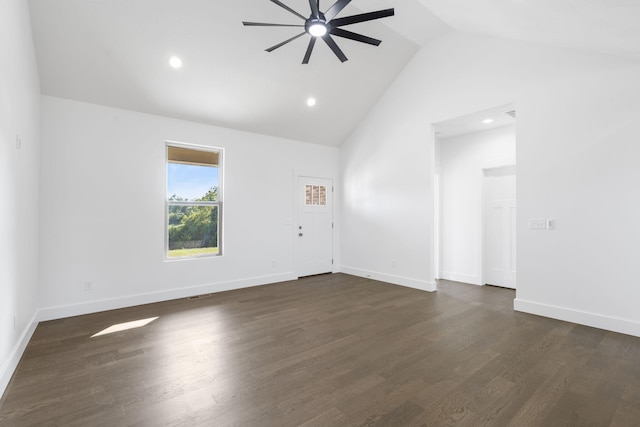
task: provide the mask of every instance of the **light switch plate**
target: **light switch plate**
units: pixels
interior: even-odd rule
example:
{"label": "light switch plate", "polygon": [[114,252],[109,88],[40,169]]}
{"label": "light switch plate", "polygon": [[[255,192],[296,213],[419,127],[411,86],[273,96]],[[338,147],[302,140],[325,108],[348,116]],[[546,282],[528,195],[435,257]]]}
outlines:
{"label": "light switch plate", "polygon": [[532,229],[546,229],[547,227],[547,220],[545,219],[529,219],[529,228]]}

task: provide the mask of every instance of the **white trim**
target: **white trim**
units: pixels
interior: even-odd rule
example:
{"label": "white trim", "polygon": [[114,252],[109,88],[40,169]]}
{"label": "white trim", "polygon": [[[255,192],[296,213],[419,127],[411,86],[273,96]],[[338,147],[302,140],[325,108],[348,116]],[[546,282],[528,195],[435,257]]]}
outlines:
{"label": "white trim", "polygon": [[391,275],[384,273],[359,269],[342,265],[340,269],[342,273],[348,274],[360,277],[368,278],[402,286],[421,290],[429,292],[433,292],[437,290],[435,281],[429,282],[395,275]]}
{"label": "white trim", "polygon": [[624,334],[640,337],[640,322],[609,316],[562,307],[539,303],[516,298],[514,301],[514,310],[522,312],[579,324]]}
{"label": "white trim", "polygon": [[[431,171],[428,187],[427,202],[433,207],[426,219],[426,224],[432,235],[431,239],[428,239],[429,250],[431,255],[425,260],[428,264],[429,270],[428,276],[433,280],[420,284],[427,287],[426,291],[437,291],[436,280],[438,278],[441,268],[441,250],[442,246],[441,233],[441,204],[440,157],[438,141],[436,137],[434,125],[432,124],[430,128],[429,136],[427,139],[428,149],[431,155],[429,157],[429,167]],[[422,287],[417,288],[422,290]]]}
{"label": "white trim", "polygon": [[476,285],[483,285],[480,277],[476,275],[465,274],[446,271],[441,271],[440,278],[446,280]]}
{"label": "white trim", "polygon": [[441,258],[442,245],[441,230],[441,219],[442,215],[441,208],[441,176],[439,164],[436,166],[436,159],[439,163],[439,157],[435,159],[440,154],[437,154],[438,140],[434,142],[436,148],[434,156],[434,168],[436,168],[433,177],[433,237],[431,247],[433,255],[432,260],[433,276],[436,280],[441,278],[442,271]]}
{"label": "white trim", "polygon": [[164,291],[132,295],[116,298],[92,301],[85,303],[62,306],[43,308],[39,310],[38,321],[45,321],[93,313],[144,304],[148,304],[199,295],[226,291],[281,282],[298,279],[293,272],[255,277],[245,279],[201,285]]}
{"label": "white trim", "polygon": [[36,311],[28,324],[23,331],[19,339],[0,369],[0,398],[2,397],[14,373],[27,346],[35,331],[38,324],[37,317],[38,319],[38,312]]}

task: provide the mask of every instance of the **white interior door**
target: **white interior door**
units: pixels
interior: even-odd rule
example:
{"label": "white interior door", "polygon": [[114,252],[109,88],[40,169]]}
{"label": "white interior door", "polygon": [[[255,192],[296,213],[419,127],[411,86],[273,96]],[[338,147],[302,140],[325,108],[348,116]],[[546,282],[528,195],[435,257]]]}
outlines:
{"label": "white interior door", "polygon": [[333,272],[333,209],[332,204],[333,188],[331,179],[304,177],[298,177],[298,223],[296,227],[297,251],[297,277]]}
{"label": "white interior door", "polygon": [[516,289],[516,178],[515,174],[493,176],[485,174],[484,183],[484,264],[483,275],[485,284],[500,286]]}

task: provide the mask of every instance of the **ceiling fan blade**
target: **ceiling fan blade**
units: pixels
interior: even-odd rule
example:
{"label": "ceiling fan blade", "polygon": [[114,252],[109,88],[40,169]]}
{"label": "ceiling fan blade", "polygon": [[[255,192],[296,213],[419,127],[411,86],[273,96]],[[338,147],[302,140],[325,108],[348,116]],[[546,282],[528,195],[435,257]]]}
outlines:
{"label": "ceiling fan blade", "polygon": [[277,27],[304,27],[304,25],[296,24],[285,24],[269,23],[251,22],[243,21],[243,25],[248,26],[265,26],[272,27],[270,26]]}
{"label": "ceiling fan blade", "polygon": [[332,27],[336,27],[358,23],[387,17],[394,15],[394,8],[382,10],[355,15],[334,19],[329,22]]}
{"label": "ceiling fan blade", "polygon": [[339,28],[331,28],[330,34],[341,37],[373,45],[378,46],[381,42],[381,40],[376,39],[352,32]]}
{"label": "ceiling fan blade", "polygon": [[299,17],[304,20],[308,19],[307,18],[281,2],[278,0],[271,0],[272,2],[276,4],[293,14]]}
{"label": "ceiling fan blade", "polygon": [[316,18],[319,18],[319,9],[317,0],[309,0],[310,7],[312,12],[312,16]]}
{"label": "ceiling fan blade", "polygon": [[310,40],[307,50],[303,59],[302,65],[303,64],[308,64],[312,52],[316,41],[316,37],[311,37]]}
{"label": "ceiling fan blade", "polygon": [[342,62],[344,62],[348,60],[348,59],[329,34],[325,34],[327,35],[322,36],[322,38],[335,54],[340,60]]}
{"label": "ceiling fan blade", "polygon": [[325,17],[327,21],[331,20],[351,2],[351,0],[337,0],[325,13]]}
{"label": "ceiling fan blade", "polygon": [[306,34],[306,32],[303,32],[282,42],[271,47],[267,49],[264,49],[268,52],[271,52],[276,49]]}

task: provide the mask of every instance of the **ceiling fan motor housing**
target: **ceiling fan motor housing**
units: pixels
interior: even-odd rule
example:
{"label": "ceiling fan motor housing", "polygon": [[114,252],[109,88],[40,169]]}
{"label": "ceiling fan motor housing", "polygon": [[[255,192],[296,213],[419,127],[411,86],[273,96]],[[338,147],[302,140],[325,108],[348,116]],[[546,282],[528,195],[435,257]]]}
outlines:
{"label": "ceiling fan motor housing", "polygon": [[321,37],[342,63],[347,61],[347,57],[334,40],[332,36],[344,38],[371,45],[377,46],[382,42],[380,40],[350,31],[346,30],[340,27],[363,22],[394,16],[394,8],[358,14],[339,18],[335,17],[353,0],[338,0],[323,14],[319,9],[319,0],[309,0],[311,15],[307,18],[283,3],[279,0],[269,0],[292,14],[304,20],[304,25],[298,24],[285,24],[242,21],[244,26],[283,27],[304,27],[304,32],[298,34],[265,50],[271,52],[306,34],[311,36],[302,64],[308,64],[309,60],[317,39]]}
{"label": "ceiling fan motor housing", "polygon": [[[327,22],[323,13],[319,13],[319,17],[312,16],[305,21],[305,31],[309,34],[313,36],[321,36],[329,32],[330,30],[329,26]],[[316,33],[317,29],[314,28],[323,28],[324,30],[323,34]]]}

